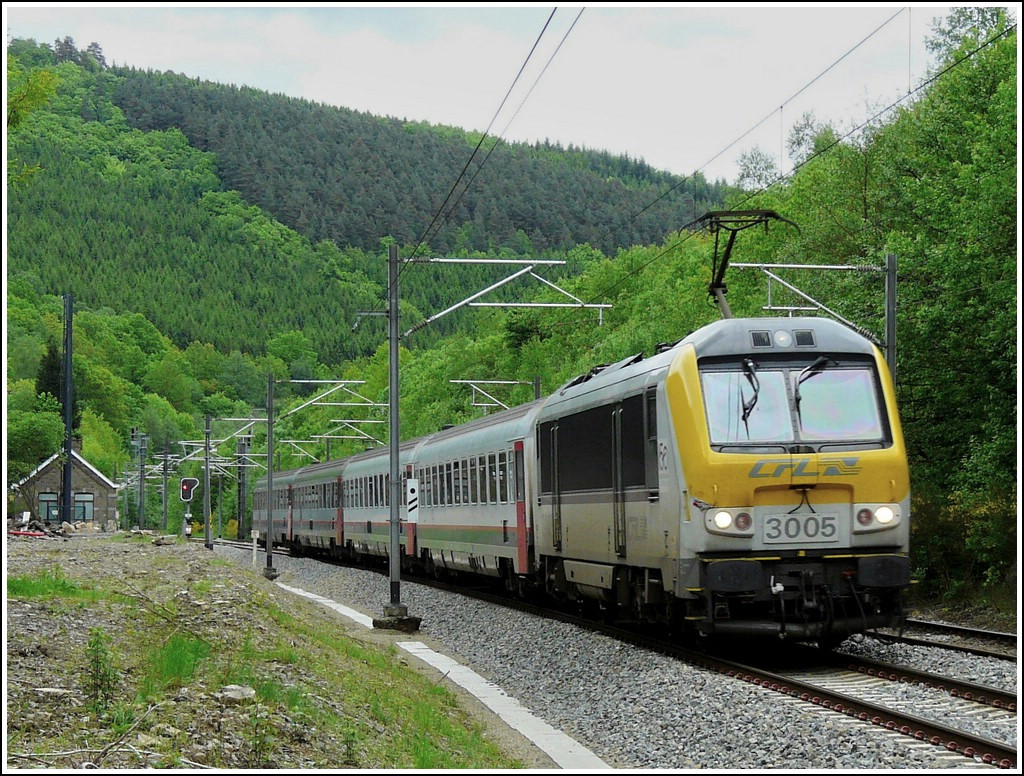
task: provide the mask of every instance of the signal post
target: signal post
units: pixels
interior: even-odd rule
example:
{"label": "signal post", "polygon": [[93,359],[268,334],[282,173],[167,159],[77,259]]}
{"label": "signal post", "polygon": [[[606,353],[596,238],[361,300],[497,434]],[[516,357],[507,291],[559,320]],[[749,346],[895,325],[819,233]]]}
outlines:
{"label": "signal post", "polygon": [[186,504],[181,533],[183,537],[188,538],[191,534],[191,514],[189,504],[192,500],[195,488],[199,485],[199,478],[187,477],[180,480],[180,498]]}

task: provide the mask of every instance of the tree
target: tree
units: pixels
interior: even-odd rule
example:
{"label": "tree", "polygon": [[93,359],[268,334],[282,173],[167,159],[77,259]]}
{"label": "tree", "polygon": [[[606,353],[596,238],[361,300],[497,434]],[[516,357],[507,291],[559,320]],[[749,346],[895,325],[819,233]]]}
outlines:
{"label": "tree", "polygon": [[995,7],[962,6],[953,8],[946,17],[933,21],[933,34],[926,38],[926,47],[942,62],[949,60],[964,43],[978,44],[1007,28],[1007,17],[1005,8]]}
{"label": "tree", "polygon": [[[7,128],[9,134],[16,132],[31,113],[51,100],[56,93],[57,75],[47,70],[36,70],[29,72],[8,52],[7,61],[7,77],[8,81],[7,100]],[[9,187],[16,188],[24,186],[30,177],[40,169],[38,166],[30,167],[13,157],[8,159],[7,179]]]}
{"label": "tree", "polygon": [[61,377],[62,367],[60,350],[55,340],[51,338],[47,343],[46,350],[37,373],[35,383],[35,391],[37,395],[48,394],[59,401],[62,392]]}
{"label": "tree", "polygon": [[91,42],[87,48],[86,51],[100,67],[101,69],[106,68],[107,64],[101,47],[97,42]]}
{"label": "tree", "polygon": [[14,482],[25,476],[42,461],[60,450],[64,437],[64,423],[59,414],[51,412],[31,412],[9,411],[7,421],[7,447],[8,463],[7,474],[9,482]]}
{"label": "tree", "polygon": [[744,188],[763,188],[774,182],[779,176],[779,170],[773,156],[756,146],[740,154],[738,162],[741,169],[736,184]]}

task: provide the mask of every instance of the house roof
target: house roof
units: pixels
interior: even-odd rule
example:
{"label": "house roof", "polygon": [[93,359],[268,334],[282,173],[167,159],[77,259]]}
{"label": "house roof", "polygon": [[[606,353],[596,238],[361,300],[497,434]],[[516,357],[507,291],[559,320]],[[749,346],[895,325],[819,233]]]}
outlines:
{"label": "house roof", "polygon": [[[92,465],[79,453],[75,450],[72,450],[72,457],[74,459],[111,489],[117,489],[118,486]],[[20,489],[23,484],[44,470],[49,466],[59,457],[60,453],[55,453],[36,467],[32,472],[12,486],[15,489]]]}

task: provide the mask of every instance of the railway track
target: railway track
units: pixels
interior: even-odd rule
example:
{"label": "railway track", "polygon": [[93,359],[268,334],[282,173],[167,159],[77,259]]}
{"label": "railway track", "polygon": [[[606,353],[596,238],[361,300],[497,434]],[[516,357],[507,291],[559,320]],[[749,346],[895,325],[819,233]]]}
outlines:
{"label": "railway track", "polygon": [[[937,746],[948,750],[951,763],[961,764],[966,757],[986,765],[1007,769],[1017,767],[1016,722],[1016,695],[994,688],[971,684],[952,678],[849,656],[825,654],[809,648],[795,652],[789,644],[788,660],[816,668],[771,670],[768,664],[753,666],[686,648],[658,636],[652,636],[542,606],[511,599],[484,589],[467,589],[432,580],[416,580],[422,584],[569,623],[733,677],[747,681],[789,697],[884,729],[907,738],[907,746]],[[927,697],[925,701],[909,698],[906,689],[910,684],[919,685]]]}
{"label": "railway track", "polygon": [[1018,634],[1001,632],[908,618],[903,631],[881,630],[871,632],[872,636],[886,642],[941,648],[975,655],[1007,660],[1016,660]]}
{"label": "railway track", "polygon": [[[813,704],[825,713],[839,713],[865,724],[874,725],[906,739],[907,747],[936,746],[946,749],[952,766],[971,758],[975,763],[1002,768],[1016,768],[1017,746],[1012,730],[1016,728],[1016,696],[1000,690],[857,657],[788,649],[791,667],[774,667],[769,663],[751,665],[689,649],[662,637],[599,622],[568,612],[507,597],[489,588],[463,588],[441,581],[416,578],[409,581],[582,627],[782,694],[791,701]],[[220,543],[251,550],[251,543],[216,540]],[[924,702],[906,689],[911,686],[927,696]],[[343,561],[321,559],[334,565],[351,566]],[[791,665],[795,654],[797,666]]]}
{"label": "railway track", "polygon": [[[815,650],[789,651],[789,660],[799,653],[799,663],[819,665],[817,669],[773,671],[764,666],[753,666],[691,650],[657,636],[651,636],[538,605],[511,600],[486,590],[467,590],[431,580],[417,580],[423,584],[570,623],[733,677],[884,729],[905,737],[909,746],[939,746],[949,751],[951,763],[962,763],[967,757],[983,764],[1007,769],[1017,767],[1017,747],[1010,739],[1015,736],[1017,695],[947,677],[848,656],[824,655]],[[919,684],[932,696],[924,703],[905,699],[907,684]]]}

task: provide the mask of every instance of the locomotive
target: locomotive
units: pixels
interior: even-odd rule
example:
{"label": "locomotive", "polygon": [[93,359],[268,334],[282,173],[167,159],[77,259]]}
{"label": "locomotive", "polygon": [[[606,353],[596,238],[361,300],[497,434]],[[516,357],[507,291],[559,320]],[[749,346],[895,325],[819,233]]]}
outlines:
{"label": "locomotive", "polygon": [[[729,318],[709,324],[645,359],[641,353],[578,376],[545,398],[401,444],[399,469],[418,486],[417,500],[404,505],[400,537],[403,566],[437,574],[453,572],[491,578],[522,594],[540,592],[558,599],[594,604],[611,617],[660,623],[701,635],[756,636],[834,643],[853,633],[902,622],[902,594],[909,584],[909,472],[891,376],[880,352],[870,341],[828,318]],[[275,474],[269,500],[264,477],[254,493],[254,525],[267,525],[267,503],[272,503],[272,539],[300,552],[320,552],[352,558],[387,557],[389,545],[389,456],[383,448]]]}

